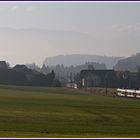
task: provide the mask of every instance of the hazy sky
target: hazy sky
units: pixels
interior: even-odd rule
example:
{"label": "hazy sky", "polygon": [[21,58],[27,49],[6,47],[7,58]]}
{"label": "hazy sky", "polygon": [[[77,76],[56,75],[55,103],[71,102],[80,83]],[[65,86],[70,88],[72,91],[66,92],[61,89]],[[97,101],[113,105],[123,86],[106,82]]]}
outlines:
{"label": "hazy sky", "polygon": [[128,56],[140,52],[140,2],[123,2],[119,3],[113,2],[70,2],[7,2],[0,2],[0,60],[4,60],[8,61],[12,65],[18,63],[22,64],[35,62],[39,65],[41,65],[44,59],[49,56],[53,56],[61,54],[78,54],[76,53],[89,54],[105,55],[114,56]]}

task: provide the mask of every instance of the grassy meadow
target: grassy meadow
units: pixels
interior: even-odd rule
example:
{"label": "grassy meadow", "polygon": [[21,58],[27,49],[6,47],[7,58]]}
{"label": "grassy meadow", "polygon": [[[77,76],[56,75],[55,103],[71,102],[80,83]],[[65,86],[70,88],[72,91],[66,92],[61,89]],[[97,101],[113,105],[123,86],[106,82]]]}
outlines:
{"label": "grassy meadow", "polygon": [[26,87],[6,86],[0,86],[0,137],[93,137],[140,137],[140,99],[136,99],[122,98],[106,96],[98,96],[93,93],[89,93],[81,91],[75,89],[57,88]]}

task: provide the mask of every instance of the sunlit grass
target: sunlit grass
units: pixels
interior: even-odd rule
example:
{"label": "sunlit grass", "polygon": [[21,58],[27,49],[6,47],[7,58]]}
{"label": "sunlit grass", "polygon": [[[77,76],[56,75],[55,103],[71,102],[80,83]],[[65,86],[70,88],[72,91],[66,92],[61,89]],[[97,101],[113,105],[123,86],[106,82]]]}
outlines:
{"label": "sunlit grass", "polygon": [[140,120],[139,122],[140,114],[140,100],[136,99],[121,98],[105,96],[97,96],[93,93],[89,93],[77,90],[61,88],[38,88],[28,87],[0,86],[0,137],[140,137]]}

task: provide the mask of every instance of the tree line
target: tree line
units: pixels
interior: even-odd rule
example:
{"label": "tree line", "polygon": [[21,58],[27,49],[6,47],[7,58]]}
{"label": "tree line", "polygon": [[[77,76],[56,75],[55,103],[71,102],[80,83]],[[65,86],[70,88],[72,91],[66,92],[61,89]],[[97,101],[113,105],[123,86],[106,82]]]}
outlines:
{"label": "tree line", "polygon": [[103,63],[89,62],[85,62],[87,63],[75,66],[71,65],[72,66],[64,66],[62,63],[60,66],[60,64],[52,66],[47,65],[47,67],[44,63],[42,66],[42,67],[37,66],[35,63],[31,64],[27,64],[26,66],[31,69],[35,70],[42,73],[46,75],[47,74],[51,72],[53,70],[55,73],[57,79],[61,82],[62,86],[65,86],[71,79],[71,77],[73,81],[74,79],[74,78],[82,69],[86,69],[90,66],[92,66],[96,69],[106,69],[106,65]]}
{"label": "tree line", "polygon": [[[0,61],[0,84],[16,85],[35,86],[41,86],[56,87],[65,86],[69,82],[73,82],[77,84],[79,86],[81,86],[81,82],[80,71],[84,69],[88,69],[103,70],[107,71],[107,70],[104,64],[101,64],[92,62],[86,62],[88,63],[82,65],[76,66],[65,67],[64,65],[48,66],[43,65],[40,69],[37,65],[33,64],[26,66],[28,65],[17,65],[13,67],[10,67],[8,63],[4,61]],[[107,87],[126,88],[132,88],[139,89],[140,87],[140,68],[137,72],[123,71],[114,71],[114,74],[109,75],[111,74],[106,75],[106,78],[101,74],[97,76],[101,77],[102,82],[103,81],[100,87],[104,87],[109,86]]]}
{"label": "tree line", "polygon": [[6,62],[4,63],[5,62],[0,62],[0,84],[15,85],[33,86],[43,86],[56,87],[61,86],[61,84],[57,78],[56,80],[56,76],[53,70],[47,74],[46,75],[42,73],[35,71],[37,70],[32,70],[28,68],[24,65],[17,65],[12,68],[8,66]]}

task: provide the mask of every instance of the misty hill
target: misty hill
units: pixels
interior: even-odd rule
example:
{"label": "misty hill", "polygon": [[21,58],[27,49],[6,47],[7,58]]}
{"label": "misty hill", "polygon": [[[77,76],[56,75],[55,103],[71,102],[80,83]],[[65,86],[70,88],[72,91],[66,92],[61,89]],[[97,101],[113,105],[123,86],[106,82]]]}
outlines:
{"label": "misty hill", "polygon": [[115,70],[126,70],[133,71],[137,71],[140,65],[140,53],[138,53],[134,55],[124,59],[119,60],[118,62],[114,67]]}
{"label": "misty hill", "polygon": [[[134,36],[129,36],[129,38],[121,37],[114,40],[98,39],[99,38],[95,35],[93,36],[89,34],[81,32],[64,30],[52,30],[33,28],[20,29],[6,28],[0,27],[0,37],[1,39],[0,44],[0,48],[3,53],[1,53],[1,59],[5,59],[14,65],[18,63],[26,64],[27,62],[30,63],[34,62],[39,65],[41,65],[44,58],[52,56],[55,56],[59,54],[91,54],[89,55],[93,57],[92,53],[93,54],[98,54],[105,55],[107,56],[111,54],[113,56],[123,56],[125,52],[128,48],[127,55],[135,52],[140,49],[139,48],[138,44],[140,44],[140,42],[139,38],[140,38],[139,34]],[[80,58],[80,55],[78,55],[78,56],[80,60],[76,60],[74,56],[72,56],[74,60],[71,60],[74,62],[72,63],[63,62],[63,64],[68,65],[74,64],[78,65],[83,64],[87,62],[94,62],[105,63],[107,67],[111,68],[111,67],[115,65],[118,60],[120,60],[120,57],[110,57],[106,57],[102,56],[101,61],[99,57],[96,62],[95,56],[93,59],[89,59],[85,60],[86,55],[81,56],[84,58],[84,59]],[[53,65],[50,61],[49,59],[48,62],[49,64]],[[60,63],[60,60],[59,62],[54,64],[55,65]],[[62,61],[64,57],[67,61],[67,59],[63,56]],[[25,58],[25,55],[22,54],[27,54]],[[68,56],[66,57],[70,56],[72,55],[66,55]],[[58,58],[57,56],[56,59]]]}
{"label": "misty hill", "polygon": [[[16,63],[20,63],[24,64],[28,62],[31,63],[31,62],[35,62],[41,66],[42,62],[46,56],[55,56],[59,54],[71,54],[69,53],[76,54],[80,54],[78,53],[85,54],[94,54],[92,53],[99,54],[112,54],[112,44],[110,45],[111,47],[108,46],[108,42],[107,42],[103,40],[99,40],[92,36],[86,33],[74,31],[60,30],[51,30],[34,28],[22,29],[4,28],[0,27],[0,39],[1,37],[0,46],[1,50],[3,50],[3,53],[1,54],[1,58],[10,61],[14,60],[14,64]],[[86,62],[85,60],[84,62],[78,64],[82,64]],[[22,54],[26,54],[26,58],[24,55]],[[11,46],[12,43],[12,48]]]}
{"label": "misty hill", "polygon": [[73,65],[74,66],[83,64],[87,62],[92,62],[103,63],[105,64],[107,68],[111,68],[115,65],[117,64],[118,60],[122,59],[122,57],[118,57],[102,56],[95,55],[83,54],[72,54],[70,55],[60,55],[52,57],[47,57],[44,61],[43,63],[46,65],[52,66],[60,64],[60,65],[63,64],[65,66],[69,66]]}

